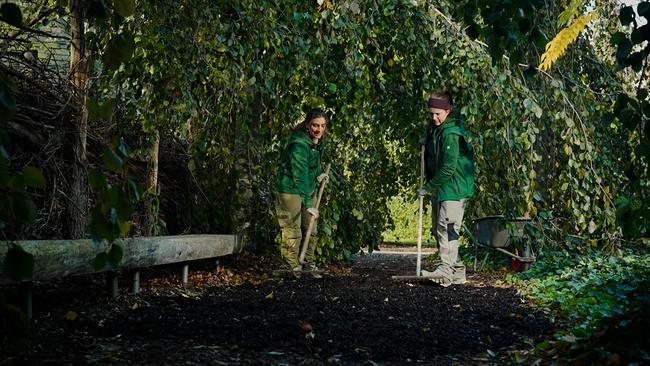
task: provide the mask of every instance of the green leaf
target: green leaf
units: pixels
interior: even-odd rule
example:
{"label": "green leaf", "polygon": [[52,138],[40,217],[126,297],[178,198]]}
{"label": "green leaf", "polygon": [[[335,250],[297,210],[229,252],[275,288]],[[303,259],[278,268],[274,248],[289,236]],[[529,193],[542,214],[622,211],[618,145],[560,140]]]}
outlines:
{"label": "green leaf", "polygon": [[620,21],[623,26],[626,26],[633,22],[635,17],[633,8],[630,6],[626,6],[628,7],[623,7],[620,12],[619,17]]}
{"label": "green leaf", "polygon": [[629,205],[630,200],[628,197],[624,196],[620,196],[615,200],[615,204],[617,208],[621,208],[626,207]]}
{"label": "green leaf", "polygon": [[8,250],[5,258],[3,271],[4,275],[17,282],[28,280],[32,279],[34,267],[34,258],[32,254],[27,252],[20,246],[16,244],[10,244],[10,248]]}
{"label": "green leaf", "polygon": [[104,1],[102,0],[87,0],[84,5],[85,5],[85,9],[84,9],[87,19],[103,19],[107,18],[108,14],[108,10]]}
{"label": "green leaf", "polygon": [[645,41],[650,40],[650,24],[647,24],[634,30],[631,34],[631,39],[632,43],[636,45],[644,42]]}
{"label": "green leaf", "polygon": [[93,98],[88,98],[87,101],[86,106],[88,113],[89,116],[91,120],[97,120],[101,118],[99,112],[100,114],[99,102],[97,99]]}
{"label": "green leaf", "polygon": [[1,20],[11,25],[18,27],[22,26],[22,14],[20,8],[16,4],[10,3],[3,3],[0,7],[0,20]]}
{"label": "green leaf", "polygon": [[116,173],[121,173],[124,165],[124,161],[111,149],[106,149],[102,157],[103,158],[104,166],[108,169]]}
{"label": "green leaf", "polygon": [[89,98],[87,102],[87,107],[89,115],[92,120],[100,120],[102,119],[110,121],[114,113],[116,102],[114,98],[106,99],[102,101],[93,98]]}
{"label": "green leaf", "polygon": [[119,153],[120,158],[124,158],[128,156],[130,152],[128,145],[126,143],[122,137],[120,137],[115,144],[115,141],[114,144],[116,147],[115,151]]}
{"label": "green leaf", "polygon": [[125,18],[130,16],[134,14],[135,12],[135,0],[114,0],[114,8],[116,13]]}
{"label": "green leaf", "polygon": [[98,253],[92,261],[92,266],[95,271],[101,271],[105,269],[107,264],[109,260],[109,257],[107,253],[103,252],[99,253]]}
{"label": "green leaf", "polygon": [[118,69],[122,63],[129,61],[132,57],[135,47],[135,43],[133,35],[130,32],[126,32],[112,37],[109,42],[108,42],[102,55],[102,61],[105,67],[113,71]]}
{"label": "green leaf", "polygon": [[27,193],[23,191],[24,192],[15,192],[9,196],[13,203],[13,209],[16,219],[22,222],[27,223],[34,223],[36,218],[37,208],[35,203]]}
{"label": "green leaf", "polygon": [[121,222],[119,225],[120,237],[126,237],[130,231],[131,227],[131,223],[128,221],[124,222]]}
{"label": "green leaf", "polygon": [[107,183],[105,178],[100,169],[94,167],[89,173],[89,183],[91,188],[96,191],[101,193],[107,189]]}
{"label": "green leaf", "polygon": [[333,83],[328,83],[327,86],[328,91],[331,93],[335,93],[337,90],[337,85]]}
{"label": "green leaf", "polygon": [[128,221],[131,217],[132,211],[132,207],[131,202],[127,193],[121,190],[117,194],[117,201],[115,207],[117,217],[119,221]]}
{"label": "green leaf", "polygon": [[629,57],[624,61],[624,65],[629,66],[636,72],[640,72],[643,66],[644,60],[646,56],[644,52],[640,51],[641,52],[635,52],[629,55]]}
{"label": "green leaf", "polygon": [[142,194],[141,192],[142,190],[139,184],[132,179],[129,179],[128,183],[129,191],[130,196],[133,200],[138,201],[141,199]]}
{"label": "green leaf", "polygon": [[626,38],[626,37],[625,33],[621,32],[616,32],[611,36],[610,40],[610,44],[613,45],[617,45]]}
{"label": "green leaf", "polygon": [[101,57],[103,65],[109,70],[113,70],[113,71],[118,69],[121,63],[121,55],[119,47],[113,42],[108,42]]}
{"label": "green leaf", "polygon": [[632,49],[632,43],[630,40],[626,38],[619,43],[618,48],[616,54],[616,58],[619,63],[622,64],[623,62],[627,57],[631,51]]}
{"label": "green leaf", "polygon": [[130,32],[126,31],[126,32],[120,35],[117,39],[117,45],[120,49],[120,57],[122,62],[126,62],[132,59],[135,48],[135,41],[133,36]]}
{"label": "green leaf", "polygon": [[650,20],[650,2],[644,1],[646,2],[640,2],[637,7],[637,12],[639,15],[644,17]]}
{"label": "green leaf", "polygon": [[45,178],[43,176],[41,170],[33,167],[24,167],[22,173],[24,177],[25,185],[30,187],[37,188],[45,188],[46,184]]}
{"label": "green leaf", "polygon": [[110,265],[113,269],[117,269],[123,257],[123,251],[121,246],[117,244],[113,243],[110,250],[108,254],[108,261]]}
{"label": "green leaf", "polygon": [[93,211],[91,221],[89,227],[92,240],[97,244],[101,243],[105,239],[107,240],[111,238],[111,224],[107,220],[103,214],[99,206],[97,206]]}

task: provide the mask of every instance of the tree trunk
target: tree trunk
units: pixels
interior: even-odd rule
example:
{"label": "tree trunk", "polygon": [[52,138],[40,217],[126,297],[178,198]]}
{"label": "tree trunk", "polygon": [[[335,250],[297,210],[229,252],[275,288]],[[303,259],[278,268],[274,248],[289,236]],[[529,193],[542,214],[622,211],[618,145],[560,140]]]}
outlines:
{"label": "tree trunk", "polygon": [[253,174],[255,163],[258,159],[255,155],[255,148],[257,141],[257,137],[261,120],[260,116],[261,112],[261,96],[259,92],[254,90],[248,91],[253,95],[252,102],[250,106],[250,120],[248,128],[235,127],[235,152],[237,159],[235,166],[236,173],[238,177],[235,189],[235,202],[233,220],[235,233],[240,237],[240,240],[248,246],[254,245],[251,241],[256,219],[256,208],[254,204],[253,183],[254,178]]}
{"label": "tree trunk", "polygon": [[73,153],[72,179],[69,208],[69,236],[73,239],[84,237],[86,233],[88,212],[88,203],[89,197],[87,179],[87,159],[86,148],[88,115],[86,105],[89,75],[89,60],[85,52],[85,38],[83,9],[84,5],[84,0],[70,0],[71,43],[70,54],[70,75],[76,98],[75,103],[78,107],[78,112],[74,119],[73,141],[72,145]]}
{"label": "tree trunk", "polygon": [[152,200],[157,199],[158,195],[158,168],[159,158],[160,136],[159,130],[156,130],[154,136],[154,141],[151,150],[151,157],[148,169],[147,190],[151,195],[145,200],[145,212],[144,233],[149,236],[161,234],[154,231],[154,226],[156,222],[158,214],[158,210],[154,206]]}

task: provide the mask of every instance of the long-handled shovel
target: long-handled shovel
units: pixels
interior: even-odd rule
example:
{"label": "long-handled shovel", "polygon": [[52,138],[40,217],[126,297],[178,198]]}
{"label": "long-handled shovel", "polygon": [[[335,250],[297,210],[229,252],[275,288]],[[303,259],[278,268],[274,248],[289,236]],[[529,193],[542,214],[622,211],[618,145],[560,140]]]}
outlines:
{"label": "long-handled shovel", "polygon": [[[304,264],[304,260],[309,243],[310,237],[315,225],[317,220],[315,216],[311,216],[309,225],[302,244],[299,256],[299,260],[300,264]],[[316,203],[315,207],[318,211],[324,188],[328,179],[324,179],[321,183],[319,189]],[[324,172],[325,174],[329,174],[330,166],[332,166],[328,163]]]}
{"label": "long-handled shovel", "polygon": [[[421,272],[422,237],[423,223],[423,218],[424,196],[419,195],[419,208],[418,227],[417,250],[416,271],[415,276],[392,276],[392,280],[402,281],[421,280],[426,278],[420,276]],[[420,187],[424,186],[424,181],[425,159],[424,155],[425,153],[425,145],[421,145],[420,174]]]}

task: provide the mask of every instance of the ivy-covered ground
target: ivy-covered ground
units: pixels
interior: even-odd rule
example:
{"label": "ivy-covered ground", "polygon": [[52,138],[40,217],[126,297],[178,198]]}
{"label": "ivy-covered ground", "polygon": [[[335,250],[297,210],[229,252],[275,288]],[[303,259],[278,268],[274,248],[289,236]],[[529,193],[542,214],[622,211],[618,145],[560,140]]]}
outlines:
{"label": "ivy-covered ground", "polygon": [[468,284],[444,288],[428,283],[399,283],[391,280],[391,275],[411,274],[415,268],[414,256],[374,254],[358,258],[352,266],[332,265],[320,280],[307,274],[297,278],[272,276],[270,263],[260,263],[259,259],[243,257],[223,259],[217,271],[213,262],[205,262],[191,272],[191,283],[186,286],[179,285],[175,267],[165,267],[143,273],[143,291],[137,295],[122,294],[117,300],[106,300],[101,276],[76,277],[36,287],[31,349],[20,354],[2,345],[0,365],[93,364],[171,365],[284,364],[460,364],[489,362],[500,355],[512,355],[515,349],[527,349],[553,333],[554,325],[542,314],[532,309],[511,287],[500,285],[503,273],[470,273]]}

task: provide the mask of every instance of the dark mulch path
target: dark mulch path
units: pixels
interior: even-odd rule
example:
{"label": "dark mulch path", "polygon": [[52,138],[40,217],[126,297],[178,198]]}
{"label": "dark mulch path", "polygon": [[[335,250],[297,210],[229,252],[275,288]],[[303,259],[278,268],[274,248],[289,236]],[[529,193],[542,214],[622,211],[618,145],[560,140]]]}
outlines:
{"label": "dark mulch path", "polygon": [[267,271],[254,271],[249,268],[268,268],[268,264],[246,258],[223,259],[219,271],[200,270],[192,272],[190,285],[178,285],[176,274],[159,269],[143,273],[143,291],[137,295],[124,294],[116,300],[107,300],[102,293],[101,275],[72,278],[36,286],[32,346],[29,352],[17,353],[0,344],[0,365],[123,364],[139,365],[334,364],[446,364],[479,362],[477,357],[488,350],[498,352],[519,347],[528,348],[527,343],[549,336],[552,326],[543,315],[532,310],[517,294],[515,289],[496,285],[499,274],[471,273],[468,284],[444,288],[428,283],[398,283],[391,280],[390,275],[411,275],[415,268],[414,256],[374,255],[359,257],[352,267],[334,266],[319,280],[305,274],[299,278],[275,278]]}

